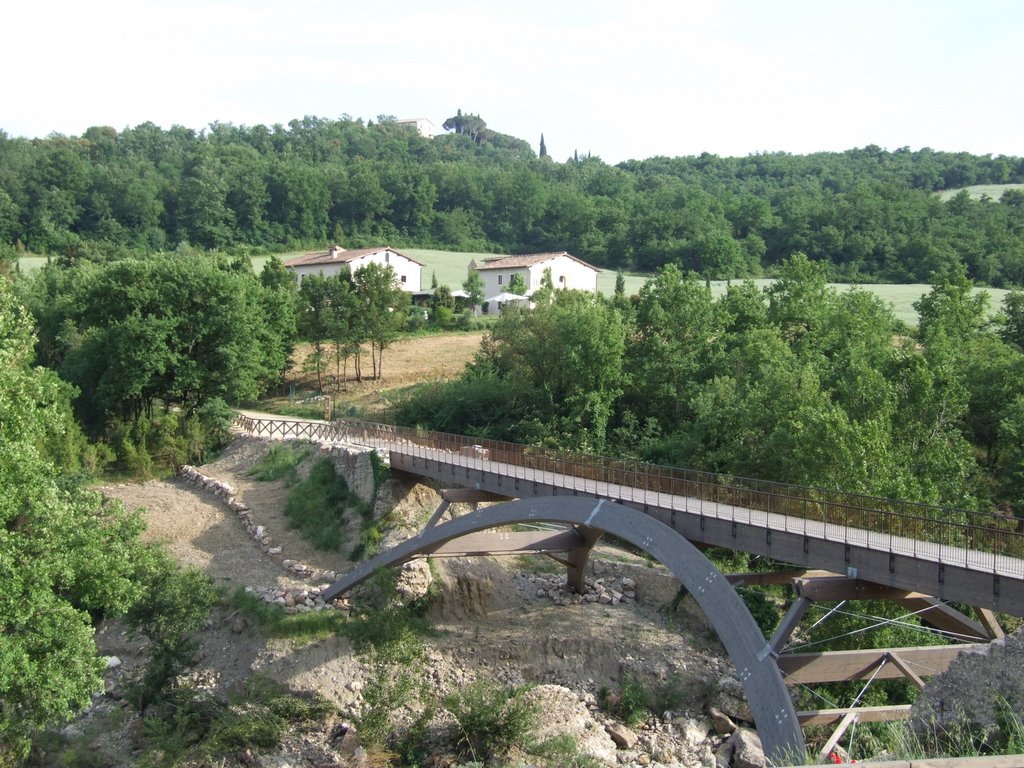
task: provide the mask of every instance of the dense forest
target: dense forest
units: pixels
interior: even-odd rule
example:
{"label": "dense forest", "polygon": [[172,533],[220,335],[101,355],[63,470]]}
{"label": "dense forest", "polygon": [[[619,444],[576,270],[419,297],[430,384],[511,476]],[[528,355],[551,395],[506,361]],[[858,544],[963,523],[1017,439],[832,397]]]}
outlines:
{"label": "dense forest", "polygon": [[595,157],[574,155],[561,163],[535,153],[525,141],[488,129],[480,117],[460,114],[446,122],[453,132],[428,140],[384,115],[375,121],[310,117],[271,127],[215,123],[203,131],[145,123],[125,130],[94,126],[79,137],[13,138],[0,131],[0,253],[11,259],[22,250],[71,258],[101,258],[195,247],[240,253],[318,247],[331,240],[349,246],[388,244],[472,251],[529,252],[564,249],[603,268],[650,272],[669,263],[712,279],[772,274],[795,251],[826,265],[829,278],[846,281],[923,282],[962,263],[973,281],[998,287],[1024,284],[1024,193],[1012,189],[997,201],[960,194],[945,202],[934,193],[967,185],[1024,182],[1024,159],[908,149],[886,151],[876,147],[801,156],[773,152],[729,159],[711,155],[629,161],[612,167]]}

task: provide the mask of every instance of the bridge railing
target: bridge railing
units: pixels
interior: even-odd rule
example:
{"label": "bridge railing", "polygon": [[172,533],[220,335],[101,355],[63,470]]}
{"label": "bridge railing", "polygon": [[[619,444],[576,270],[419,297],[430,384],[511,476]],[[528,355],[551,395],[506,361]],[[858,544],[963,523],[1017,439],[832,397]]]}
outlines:
{"label": "bridge railing", "polygon": [[[432,450],[460,454],[467,448],[469,459],[483,468],[486,461],[521,467],[521,478],[544,483],[546,474],[573,478],[571,487],[584,492],[595,492],[597,482],[621,487],[623,500],[658,505],[657,495],[689,498],[688,509],[699,511],[705,501],[732,509],[732,515],[747,515],[752,523],[765,522],[771,513],[787,517],[786,528],[792,532],[819,523],[824,529],[825,538],[836,539],[852,528],[870,532],[870,544],[887,551],[913,555],[923,543],[938,545],[938,561],[974,567],[985,567],[1003,555],[1015,560],[1008,567],[1024,576],[1024,534],[1021,519],[997,514],[959,509],[652,464],[644,462],[538,448],[515,443],[355,420],[341,420],[331,423],[239,418],[238,423],[249,432],[301,439],[344,440],[381,447],[402,449],[430,459]],[[836,529],[835,536],[828,533],[833,525]]]}

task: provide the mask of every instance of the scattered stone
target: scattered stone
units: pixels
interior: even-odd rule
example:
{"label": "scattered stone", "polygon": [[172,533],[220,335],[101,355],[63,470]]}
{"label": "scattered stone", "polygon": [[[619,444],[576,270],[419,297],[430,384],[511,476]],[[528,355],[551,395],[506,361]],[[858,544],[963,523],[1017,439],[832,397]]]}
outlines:
{"label": "scattered stone", "polygon": [[605,724],[605,730],[619,749],[631,749],[636,744],[638,736],[625,724],[612,722]]}
{"label": "scattered stone", "polygon": [[708,713],[711,718],[712,726],[716,734],[723,735],[730,735],[736,731],[737,725],[730,717],[720,710],[714,707],[709,707]]}
{"label": "scattered stone", "polygon": [[734,750],[732,758],[732,768],[766,768],[767,762],[758,735],[754,731],[747,729],[740,729],[729,739],[734,741]]}

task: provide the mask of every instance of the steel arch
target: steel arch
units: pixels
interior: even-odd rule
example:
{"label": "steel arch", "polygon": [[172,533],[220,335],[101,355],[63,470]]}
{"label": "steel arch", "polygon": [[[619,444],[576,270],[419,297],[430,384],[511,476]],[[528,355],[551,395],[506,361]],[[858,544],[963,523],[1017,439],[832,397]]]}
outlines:
{"label": "steel arch", "polygon": [[720,638],[734,664],[752,711],[765,754],[774,763],[801,761],[805,755],[805,744],[792,702],[770,648],[747,608],[722,573],[692,544],[668,526],[640,512],[614,502],[577,497],[543,497],[496,504],[424,530],[415,536],[365,562],[330,586],[322,595],[328,601],[366,580],[379,568],[398,565],[463,535],[494,527],[529,522],[554,522],[600,530],[616,536],[643,550],[665,565],[694,597]]}

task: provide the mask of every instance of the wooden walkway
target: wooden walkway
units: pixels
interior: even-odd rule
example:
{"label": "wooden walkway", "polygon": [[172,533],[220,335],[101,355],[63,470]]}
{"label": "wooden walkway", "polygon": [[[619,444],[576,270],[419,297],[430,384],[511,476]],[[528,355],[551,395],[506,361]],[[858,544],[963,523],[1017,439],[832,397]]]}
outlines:
{"label": "wooden walkway", "polygon": [[642,511],[666,523],[692,541],[759,554],[804,567],[824,569],[881,584],[1024,617],[1024,535],[1010,529],[1004,517],[840,494],[770,483],[749,487],[733,479],[697,473],[677,475],[685,470],[578,455],[532,455],[526,446],[480,441],[464,436],[430,433],[364,422],[344,421],[334,423],[242,417],[242,426],[252,433],[273,437],[342,440],[388,451],[393,468],[453,484],[515,498],[569,495],[608,499]]}

